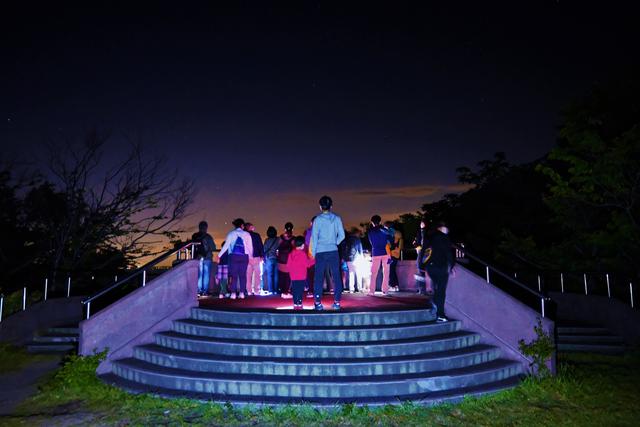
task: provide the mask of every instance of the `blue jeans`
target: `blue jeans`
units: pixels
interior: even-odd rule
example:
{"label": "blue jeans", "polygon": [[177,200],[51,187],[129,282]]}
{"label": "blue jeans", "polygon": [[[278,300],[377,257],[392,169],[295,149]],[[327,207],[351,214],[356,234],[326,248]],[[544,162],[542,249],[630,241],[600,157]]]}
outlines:
{"label": "blue jeans", "polygon": [[271,293],[275,293],[278,292],[278,265],[277,258],[266,258],[264,264],[264,271],[263,276],[264,290],[265,290]]}
{"label": "blue jeans", "polygon": [[337,249],[336,251],[316,253],[315,259],[316,261],[315,267],[314,288],[315,303],[320,303],[322,296],[325,272],[328,268],[331,273],[334,284],[334,298],[335,302],[340,302],[343,288],[342,280],[342,276],[340,268],[340,261]]}
{"label": "blue jeans", "polygon": [[200,259],[198,273],[198,282],[197,284],[198,288],[198,292],[203,294],[207,294],[209,290],[210,276],[211,274],[212,260],[208,259]]}

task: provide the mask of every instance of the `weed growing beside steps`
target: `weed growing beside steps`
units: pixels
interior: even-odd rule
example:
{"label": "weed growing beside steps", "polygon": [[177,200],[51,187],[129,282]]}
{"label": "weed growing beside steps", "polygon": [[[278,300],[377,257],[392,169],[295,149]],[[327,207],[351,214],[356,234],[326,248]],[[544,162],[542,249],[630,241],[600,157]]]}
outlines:
{"label": "weed growing beside steps", "polygon": [[257,408],[208,403],[184,399],[166,399],[145,395],[132,395],[103,383],[94,374],[101,356],[83,357],[71,357],[52,379],[43,385],[39,394],[22,405],[19,414],[5,421],[18,424],[28,423],[45,425],[61,416],[70,417],[77,416],[80,424],[125,425],[211,425],[242,426],[246,425],[307,426],[327,425],[332,426],[354,425],[358,426],[501,425],[587,426],[636,425],[640,415],[640,351],[623,356],[560,355],[557,377],[526,378],[522,384],[514,389],[486,397],[466,400],[457,405],[445,405],[429,408],[409,403],[379,408],[360,407],[353,405],[343,405],[331,410],[319,410],[309,406],[293,406]]}

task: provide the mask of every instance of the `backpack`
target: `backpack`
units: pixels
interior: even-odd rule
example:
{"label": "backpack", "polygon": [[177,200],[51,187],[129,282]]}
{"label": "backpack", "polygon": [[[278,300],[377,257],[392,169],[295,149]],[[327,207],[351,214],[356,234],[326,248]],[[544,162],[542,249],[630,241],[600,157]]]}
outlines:
{"label": "backpack", "polygon": [[199,236],[193,241],[200,243],[196,248],[195,254],[196,258],[205,258],[207,255],[210,249],[208,243],[208,239],[206,239],[206,234],[204,233]]}

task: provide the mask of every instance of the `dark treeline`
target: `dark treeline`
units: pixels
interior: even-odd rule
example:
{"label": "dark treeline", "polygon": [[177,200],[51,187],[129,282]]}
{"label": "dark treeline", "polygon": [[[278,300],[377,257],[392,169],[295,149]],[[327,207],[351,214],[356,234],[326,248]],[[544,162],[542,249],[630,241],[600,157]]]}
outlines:
{"label": "dark treeline", "polygon": [[423,215],[433,222],[443,220],[448,222],[455,241],[463,242],[470,251],[510,271],[527,270],[550,270],[616,272],[636,279],[640,276],[640,133],[640,86],[636,78],[596,87],[589,95],[569,106],[564,112],[556,147],[542,159],[522,165],[510,165],[504,153],[496,153],[493,159],[481,161],[476,168],[462,167],[457,169],[459,182],[470,184],[471,189],[459,195],[451,194],[436,202],[423,205],[418,213],[402,215],[399,220],[405,233],[405,241],[410,242]]}

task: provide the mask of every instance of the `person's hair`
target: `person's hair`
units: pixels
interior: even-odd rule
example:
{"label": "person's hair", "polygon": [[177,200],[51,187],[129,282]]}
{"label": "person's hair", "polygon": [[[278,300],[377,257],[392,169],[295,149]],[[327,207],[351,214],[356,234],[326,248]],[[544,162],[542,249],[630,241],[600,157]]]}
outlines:
{"label": "person's hair", "polygon": [[288,222],[284,225],[285,231],[292,231],[294,227],[294,225],[290,222]]}
{"label": "person's hair", "polygon": [[384,224],[385,227],[393,227],[394,225],[393,221],[385,221]]}
{"label": "person's hair", "polygon": [[273,238],[277,237],[277,231],[275,227],[273,226],[269,226],[266,232],[268,238]]}
{"label": "person's hair", "polygon": [[205,231],[208,227],[208,223],[205,221],[201,221],[198,226],[200,232],[201,231]]}
{"label": "person's hair", "polygon": [[242,218],[236,218],[236,219],[232,221],[232,223],[235,228],[239,228],[246,224]]}
{"label": "person's hair", "polygon": [[316,218],[316,216],[313,216],[310,221],[310,223],[313,223]]}
{"label": "person's hair", "polygon": [[295,247],[297,247],[297,248],[302,246],[305,244],[305,240],[304,236],[296,236],[294,240]]}
{"label": "person's hair", "polygon": [[374,215],[371,217],[371,221],[375,226],[379,226],[381,222],[381,217],[378,215]]}
{"label": "person's hair", "polygon": [[331,209],[332,205],[332,200],[329,196],[325,195],[321,197],[319,201],[319,204],[322,210],[327,210]]}

